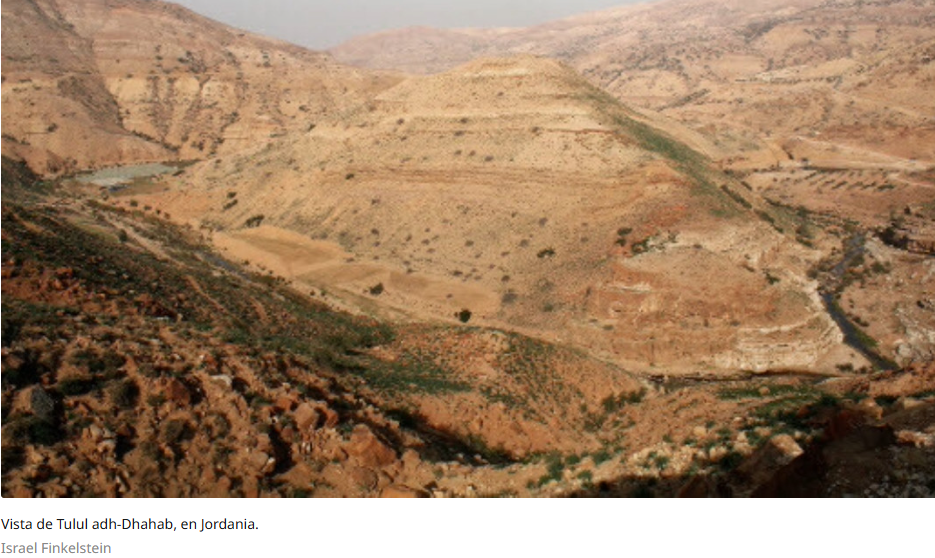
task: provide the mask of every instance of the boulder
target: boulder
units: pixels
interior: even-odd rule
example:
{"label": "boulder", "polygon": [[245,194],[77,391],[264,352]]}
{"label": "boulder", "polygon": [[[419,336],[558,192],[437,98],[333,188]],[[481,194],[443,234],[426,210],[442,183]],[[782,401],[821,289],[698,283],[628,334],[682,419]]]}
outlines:
{"label": "boulder", "polygon": [[338,413],[328,407],[324,407],[319,410],[324,415],[324,428],[333,428],[337,426],[340,421],[340,417]]}
{"label": "boulder", "polygon": [[186,385],[179,380],[175,378],[168,380],[165,386],[165,395],[168,400],[180,407],[188,407],[191,403],[191,393]]}
{"label": "boulder", "polygon": [[282,395],[277,398],[274,405],[278,409],[285,412],[291,411],[296,408],[297,403],[295,395],[291,394],[285,394],[287,395]]}
{"label": "boulder", "polygon": [[858,404],[858,408],[869,417],[875,420],[879,420],[882,419],[884,412],[883,408],[876,402],[874,398],[869,397],[864,399]]}
{"label": "boulder", "polygon": [[804,453],[804,451],[791,435],[782,434],[773,437],[756,451],[738,467],[738,472],[749,478],[754,485],[761,485],[767,481],[779,470]]}
{"label": "boulder", "polygon": [[918,399],[910,397],[900,397],[893,406],[895,411],[905,411],[924,406],[926,403]]}
{"label": "boulder", "polygon": [[293,415],[299,431],[304,433],[317,428],[321,416],[318,410],[308,403],[301,403],[295,410]]}
{"label": "boulder", "polygon": [[383,442],[365,425],[357,425],[352,433],[350,443],[347,447],[348,454],[354,458],[362,465],[368,467],[384,467],[394,463],[397,457],[395,451]]}
{"label": "boulder", "polygon": [[837,413],[831,420],[826,429],[826,433],[830,439],[840,439],[849,435],[867,422],[867,416],[862,410],[852,409],[846,409]]}
{"label": "boulder", "polygon": [[416,470],[422,462],[421,457],[414,449],[408,449],[403,452],[401,460],[404,468],[411,470]]}
{"label": "boulder", "polygon": [[261,451],[257,451],[255,452],[251,452],[248,458],[248,464],[251,469],[260,473],[261,474],[265,474],[264,472],[268,465],[272,457],[266,453]]}
{"label": "boulder", "polygon": [[211,376],[211,381],[217,384],[222,385],[229,389],[233,387],[233,379],[230,375],[221,374],[219,375]]}
{"label": "boulder", "polygon": [[350,466],[347,473],[349,479],[356,487],[362,491],[370,491],[376,488],[379,481],[379,478],[376,473],[371,470],[365,468]]}

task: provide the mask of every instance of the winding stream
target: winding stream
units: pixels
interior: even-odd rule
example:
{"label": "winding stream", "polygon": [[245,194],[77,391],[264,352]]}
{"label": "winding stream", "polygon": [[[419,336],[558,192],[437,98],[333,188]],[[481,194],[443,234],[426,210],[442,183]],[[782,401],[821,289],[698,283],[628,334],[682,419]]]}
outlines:
{"label": "winding stream", "polygon": [[865,235],[857,232],[844,242],[844,253],[839,261],[831,270],[831,280],[821,286],[821,296],[827,311],[843,333],[845,343],[854,348],[870,361],[873,367],[879,370],[890,370],[896,367],[895,363],[879,354],[876,347],[872,345],[865,333],[848,317],[838,302],[838,296],[837,292],[843,282],[845,274],[855,260],[859,259],[866,253],[865,242]]}

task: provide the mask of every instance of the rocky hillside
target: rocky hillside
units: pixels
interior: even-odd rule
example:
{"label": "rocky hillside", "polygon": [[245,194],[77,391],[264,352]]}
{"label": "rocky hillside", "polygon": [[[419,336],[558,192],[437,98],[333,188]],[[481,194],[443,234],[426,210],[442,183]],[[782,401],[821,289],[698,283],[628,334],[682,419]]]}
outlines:
{"label": "rocky hillside", "polygon": [[664,112],[718,139],[726,157],[746,157],[760,165],[764,147],[802,136],[836,144],[853,145],[899,158],[934,161],[931,96],[926,94],[934,77],[935,15],[931,2],[910,0],[871,2],[860,0],[761,0],[757,1],[667,0],[582,15],[535,27],[505,31],[441,31],[419,28],[388,32],[352,40],[331,51],[339,61],[374,68],[394,68],[414,72],[437,72],[478,57],[527,51],[564,60],[594,83],[629,104]]}
{"label": "rocky hillside", "polygon": [[[612,10],[523,31],[411,32],[380,38],[380,55],[403,59],[402,43],[439,74],[406,79],[339,66],[326,56],[221,26],[173,5],[143,0],[13,0],[3,5],[2,396],[2,493],[3,497],[124,496],[932,496],[935,490],[935,172],[931,165],[930,108],[930,2],[723,2],[680,0]],[[107,177],[71,176],[76,170],[146,161],[175,162],[110,171]],[[474,59],[484,51],[525,53]]]}
{"label": "rocky hillside", "polygon": [[[400,485],[445,487],[438,463],[462,462],[469,471],[493,461],[501,466],[551,451],[599,450],[609,435],[584,426],[608,399],[642,398],[643,385],[625,372],[570,351],[504,332],[422,326],[398,327],[339,311],[286,287],[280,279],[248,272],[214,255],[195,233],[173,227],[148,207],[127,211],[87,198],[78,190],[50,192],[33,183],[26,171],[4,160],[3,303],[3,494],[46,495],[156,496],[309,494],[330,495],[414,493]],[[465,481],[452,470],[453,490]],[[493,365],[502,370],[500,380],[490,375]]]}
{"label": "rocky hillside", "polygon": [[395,79],[337,65],[328,56],[226,27],[173,4],[138,0],[12,0],[3,4],[3,155],[25,160],[39,174],[54,175],[97,167],[135,162],[197,159],[242,148],[294,129],[306,129],[322,116],[353,107],[375,92],[395,83]]}
{"label": "rocky hillside", "polygon": [[500,330],[471,327],[392,324],[335,310],[336,299],[325,293],[308,296],[271,274],[255,274],[214,254],[195,231],[170,225],[164,212],[145,206],[130,209],[78,183],[37,183],[25,167],[3,160],[2,489],[3,497],[378,496],[520,496],[931,495],[935,490],[932,466],[935,369],[918,367],[877,375],[849,374],[828,381],[791,377],[737,379],[725,382],[645,381],[574,351]]}
{"label": "rocky hillside", "polygon": [[631,111],[585,82],[569,68],[544,58],[524,57],[480,60],[437,76],[409,80],[384,93],[355,114],[323,121],[312,131],[232,157],[195,166],[178,181],[167,181],[165,191],[132,198],[171,213],[175,219],[214,231],[213,240],[233,258],[261,264],[310,288],[336,289],[398,311],[410,319],[438,319],[505,326],[579,346],[620,364],[642,367],[664,366],[669,373],[707,374],[742,369],[830,369],[851,357],[840,351],[840,333],[825,312],[807,270],[820,257],[780,232],[794,226],[794,217],[769,206],[738,182],[716,170],[702,153],[673,137],[694,137],[674,123]]}

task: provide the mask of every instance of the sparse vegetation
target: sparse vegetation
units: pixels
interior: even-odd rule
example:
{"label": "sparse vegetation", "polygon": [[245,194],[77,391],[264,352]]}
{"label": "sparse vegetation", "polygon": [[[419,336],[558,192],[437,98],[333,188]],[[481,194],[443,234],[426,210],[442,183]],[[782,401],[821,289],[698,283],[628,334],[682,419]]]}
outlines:
{"label": "sparse vegetation", "polygon": [[[744,496],[765,488],[861,492],[860,475],[912,465],[929,473],[922,419],[932,396],[925,327],[935,307],[925,286],[933,209],[925,152],[912,110],[877,110],[880,77],[929,55],[915,47],[861,75],[862,96],[854,102],[853,80],[803,71],[834,52],[783,50],[786,34],[769,31],[803,19],[792,12],[742,31],[748,75],[723,74],[736,60],[711,41],[699,46],[691,34],[662,43],[649,31],[609,67],[600,51],[565,52],[570,68],[536,57],[479,62],[379,94],[403,77],[329,69],[331,61],[233,33],[177,34],[178,45],[148,44],[143,68],[120,63],[114,75],[151,88],[156,105],[118,94],[97,103],[95,74],[4,78],[4,91],[43,122],[12,126],[3,143],[30,164],[3,160],[3,497],[414,496]],[[115,155],[200,159],[197,170],[112,186],[87,184],[84,169],[111,163]],[[837,33],[852,46],[847,67],[867,67],[864,51],[884,54],[900,43],[882,4],[856,9],[833,7],[846,28],[872,17],[879,37]],[[241,85],[177,111],[185,75]],[[628,107],[573,74],[587,58],[587,81],[631,92],[686,125]],[[90,111],[107,115],[107,127],[83,126],[88,140],[73,154],[66,140]],[[786,115],[789,98],[776,106],[758,93],[794,84],[803,112]],[[276,67],[321,84],[315,91],[286,87]],[[820,46],[837,35],[806,21],[805,33]],[[848,160],[869,147],[908,159]],[[57,95],[71,99],[74,115],[41,105]],[[93,44],[94,26],[78,25],[68,35]],[[123,144],[113,144],[113,122],[126,127]],[[767,32],[773,59],[757,61]],[[709,90],[678,91],[701,76]],[[209,243],[218,241],[238,264],[225,260]],[[208,55],[216,36],[228,37],[216,56]],[[97,146],[101,130],[108,131],[107,158]],[[164,207],[193,226],[175,227]],[[29,166],[62,179],[38,180]],[[914,478],[905,467],[890,478]],[[821,20],[827,5],[808,13]]]}
{"label": "sparse vegetation", "polygon": [[743,207],[748,210],[753,208],[752,204],[745,198],[743,196],[732,190],[726,185],[722,185],[721,188],[728,196]]}
{"label": "sparse vegetation", "polygon": [[615,242],[618,246],[622,247],[626,247],[627,243],[628,236],[633,232],[633,229],[628,227],[624,227],[617,230],[617,239]]}
{"label": "sparse vegetation", "polygon": [[246,228],[256,228],[260,226],[263,222],[266,216],[263,215],[256,215],[251,217],[245,221],[244,226]]}
{"label": "sparse vegetation", "polygon": [[648,237],[641,241],[631,244],[631,252],[635,255],[639,255],[648,252],[649,250],[650,243],[652,239]]}
{"label": "sparse vegetation", "polygon": [[555,257],[556,253],[554,249],[550,247],[539,251],[536,256],[540,259],[551,258]]}

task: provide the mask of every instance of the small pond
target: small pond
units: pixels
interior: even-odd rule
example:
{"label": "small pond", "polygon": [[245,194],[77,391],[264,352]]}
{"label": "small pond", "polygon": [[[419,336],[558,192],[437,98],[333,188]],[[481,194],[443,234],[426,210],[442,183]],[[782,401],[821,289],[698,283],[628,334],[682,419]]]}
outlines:
{"label": "small pond", "polygon": [[102,169],[95,172],[77,177],[77,181],[87,184],[91,184],[116,190],[127,185],[135,179],[152,177],[177,171],[179,167],[158,163],[116,167]]}

